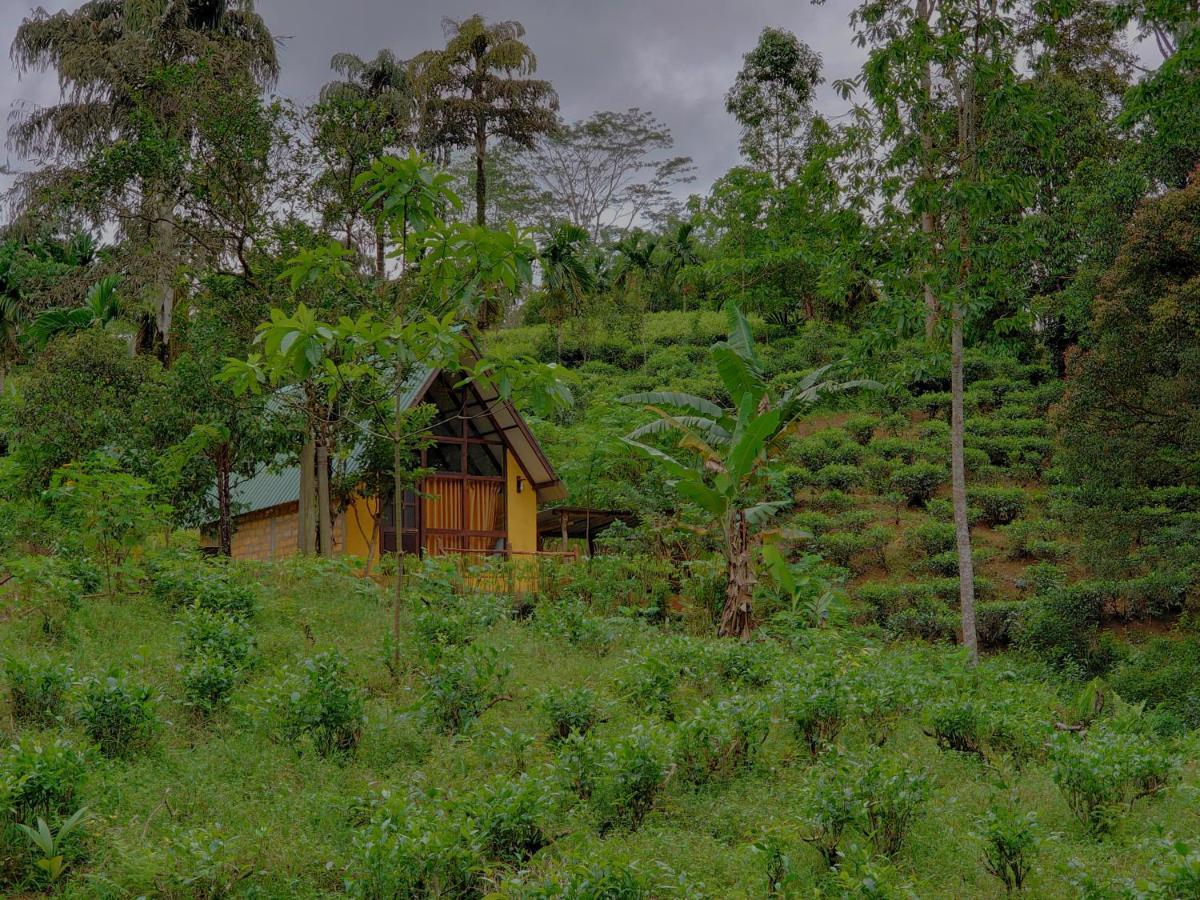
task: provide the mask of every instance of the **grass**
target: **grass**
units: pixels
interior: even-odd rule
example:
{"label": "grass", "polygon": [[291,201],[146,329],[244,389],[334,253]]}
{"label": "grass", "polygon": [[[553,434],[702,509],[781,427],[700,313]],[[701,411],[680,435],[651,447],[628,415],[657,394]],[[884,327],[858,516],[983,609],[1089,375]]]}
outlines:
{"label": "grass", "polygon": [[[157,689],[163,729],[152,750],[130,761],[95,760],[82,793],[93,816],[86,828],[85,856],[76,863],[60,893],[66,897],[197,896],[215,884],[239,897],[322,897],[340,894],[345,879],[359,875],[357,799],[380,793],[421,796],[431,788],[457,795],[524,770],[551,787],[555,754],[536,700],[546,688],[588,686],[600,693],[606,713],[596,739],[616,738],[650,717],[621,697],[619,672],[628,659],[664,653],[690,666],[671,693],[676,718],[684,718],[702,697],[724,697],[736,690],[707,665],[709,639],[670,637],[660,627],[627,621],[607,655],[582,652],[530,621],[503,620],[479,633],[476,643],[494,648],[514,671],[504,699],[458,736],[439,734],[419,715],[421,648],[405,645],[406,672],[394,680],[383,666],[380,647],[390,619],[383,593],[350,577],[318,575],[311,566],[280,565],[256,570],[264,590],[255,625],[263,662],[234,696],[230,710],[204,721],[183,705],[174,615],[143,594],[87,601],[72,617],[61,644],[47,644],[29,618],[10,618],[0,626],[0,652],[20,656],[43,651],[68,658],[80,677],[118,667]],[[916,709],[904,715],[883,749],[930,773],[936,789],[892,865],[895,879],[922,897],[1001,896],[1001,887],[984,869],[974,824],[994,797],[1007,794],[994,785],[1000,774],[1043,828],[1042,850],[1028,887],[1030,896],[1071,896],[1074,862],[1104,881],[1150,877],[1160,854],[1154,840],[1163,831],[1185,836],[1200,832],[1194,743],[1182,778],[1153,799],[1138,801],[1103,842],[1088,836],[1073,818],[1041,760],[1018,767],[1000,756],[987,766],[978,759],[937,749]],[[820,856],[804,843],[801,814],[815,774],[828,758],[813,762],[779,717],[775,684],[746,692],[771,700],[775,719],[757,766],[729,781],[693,789],[670,781],[639,831],[599,833],[590,806],[559,798],[547,829],[556,838],[527,865],[523,884],[596,856],[635,864],[682,896],[763,897],[767,876],[755,843],[774,833],[791,861],[796,895],[830,884]],[[323,759],[273,742],[245,704],[280,668],[327,648],[346,655],[352,678],[368,690],[367,721],[359,750],[351,760]],[[778,678],[805,667],[918,667],[940,695],[959,691],[969,680],[953,650],[882,644],[854,633],[800,633],[778,664]],[[977,679],[980,696],[1016,689],[1048,724],[1060,703],[1031,668],[1013,657],[988,659]],[[868,729],[853,718],[838,740],[847,753],[870,753]],[[495,867],[484,883],[521,897],[513,869]],[[522,753],[510,752],[510,732],[534,738]],[[68,717],[58,729],[82,745],[84,737]],[[851,830],[842,845],[865,844],[865,836]],[[18,732],[3,708],[7,739]],[[669,735],[671,722],[655,723]]]}

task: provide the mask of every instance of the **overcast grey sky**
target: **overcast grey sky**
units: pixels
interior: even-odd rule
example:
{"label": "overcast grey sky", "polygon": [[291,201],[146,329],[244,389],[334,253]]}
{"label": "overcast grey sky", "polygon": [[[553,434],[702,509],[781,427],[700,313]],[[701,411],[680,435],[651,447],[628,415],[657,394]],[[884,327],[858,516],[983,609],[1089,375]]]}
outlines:
{"label": "overcast grey sky", "polygon": [[[736,127],[724,110],[723,98],[746,52],[766,25],[791,29],[824,57],[826,82],[817,105],[828,114],[843,110],[828,83],[856,73],[864,54],[853,45],[847,19],[856,0],[829,0],[824,6],[813,6],[806,0],[440,0],[259,0],[257,8],[281,43],[282,74],[276,91],[299,102],[311,99],[329,76],[329,58],[341,50],[369,56],[385,46],[405,58],[442,43],[441,18],[462,18],[478,11],[490,19],[517,19],[527,27],[527,40],[539,58],[539,73],[556,85],[565,118],[580,118],[596,110],[638,106],[655,112],[674,133],[678,152],[694,157],[699,171],[693,190],[702,191],[738,160]],[[58,96],[54,75],[27,74],[19,80],[10,65],[0,83],[0,110],[10,111],[15,103],[47,104]],[[36,5],[28,0],[0,0],[0,43],[7,49],[22,18]],[[79,5],[42,0],[48,10]],[[4,149],[0,155],[14,169],[21,164]]]}

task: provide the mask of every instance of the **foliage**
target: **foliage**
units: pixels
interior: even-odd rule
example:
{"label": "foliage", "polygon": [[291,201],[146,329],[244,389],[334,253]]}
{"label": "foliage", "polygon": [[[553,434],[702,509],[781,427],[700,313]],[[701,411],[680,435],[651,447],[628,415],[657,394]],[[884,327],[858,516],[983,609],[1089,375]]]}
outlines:
{"label": "foliage", "polygon": [[56,826],[67,818],[79,805],[78,800],[89,771],[89,755],[61,737],[49,742],[29,734],[11,745],[0,762],[0,768],[10,788],[8,800],[14,822],[32,822],[41,817]]}
{"label": "foliage", "polygon": [[1173,774],[1176,763],[1169,753],[1152,738],[1109,726],[1092,729],[1085,738],[1070,733],[1056,735],[1051,747],[1052,777],[1064,795],[1072,811],[1083,826],[1092,833],[1102,835],[1112,830],[1120,816],[1122,807],[1128,808],[1139,798],[1153,795],[1165,786]]}
{"label": "foliage", "polygon": [[948,475],[944,468],[926,461],[919,461],[895,470],[891,477],[891,488],[904,496],[910,506],[920,506],[925,504],[933,495],[936,490],[946,482]]}
{"label": "foliage", "polygon": [[497,652],[489,648],[471,646],[446,653],[431,670],[422,674],[425,690],[421,703],[425,713],[434,724],[447,733],[455,734],[470,726],[481,714],[503,698],[503,691],[511,669],[499,660]]}
{"label": "foliage", "polygon": [[1039,842],[1039,832],[1036,814],[1021,811],[1014,796],[1012,803],[997,803],[992,805],[978,824],[980,835],[984,843],[984,857],[987,870],[1001,882],[1007,894],[1021,891],[1034,862]]}
{"label": "foliage", "polygon": [[334,651],[326,651],[301,661],[298,671],[285,673],[264,700],[273,734],[298,750],[302,750],[306,742],[319,756],[344,759],[354,755],[362,736],[365,717],[365,706],[362,690],[349,678],[347,658]]}
{"label": "foliage", "polygon": [[103,754],[110,757],[127,758],[147,749],[159,731],[161,724],[155,709],[155,697],[150,687],[132,682],[123,673],[115,672],[100,678],[84,679],[77,715],[86,732]]}
{"label": "foliage", "polygon": [[698,706],[692,715],[677,725],[672,756],[679,777],[692,785],[702,785],[712,781],[727,779],[752,766],[769,729],[769,718],[765,704],[736,695],[717,703],[706,701]]}
{"label": "foliage", "polygon": [[67,694],[73,683],[73,670],[69,665],[47,659],[39,661],[25,661],[10,657],[5,660],[5,674],[8,684],[13,718],[18,722],[26,724],[48,724],[64,716]]}
{"label": "foliage", "polygon": [[601,720],[602,714],[596,693],[587,686],[575,689],[561,688],[549,690],[539,698],[538,705],[543,715],[548,722],[548,733],[551,741],[563,741],[575,734],[584,736]]}

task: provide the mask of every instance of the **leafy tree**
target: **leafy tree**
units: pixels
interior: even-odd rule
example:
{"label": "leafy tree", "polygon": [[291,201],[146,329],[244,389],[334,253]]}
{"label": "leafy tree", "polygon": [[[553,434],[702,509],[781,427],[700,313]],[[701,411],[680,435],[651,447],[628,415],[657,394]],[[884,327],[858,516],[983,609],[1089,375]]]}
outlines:
{"label": "leafy tree", "polygon": [[757,45],[743,57],[743,65],[725,99],[726,111],[736,118],[741,128],[740,150],[752,164],[771,175],[777,187],[785,185],[803,160],[806,132],[813,118],[812,101],[816,85],[820,84],[821,57],[788,30],[767,27],[761,32]]}
{"label": "leafy tree", "polygon": [[132,357],[127,342],[97,329],[56,338],[13,383],[14,394],[5,398],[5,428],[10,453],[17,462],[22,484],[30,492],[46,487],[54,470],[99,450],[129,447],[132,424],[128,414],[129,404],[146,382],[159,377],[161,369],[155,361]]}
{"label": "leafy tree", "polygon": [[562,220],[586,229],[594,243],[624,239],[632,228],[662,225],[679,211],[675,190],[695,179],[691,157],[672,155],[674,140],[670,130],[649,111],[632,108],[624,111],[601,111],[538,136],[530,147],[501,143],[499,156],[504,162],[500,191],[507,194],[505,208],[521,221],[533,225]]}
{"label": "leafy tree", "polygon": [[476,225],[484,226],[487,194],[486,167],[488,139],[501,136],[521,146],[530,146],[536,137],[554,128],[558,99],[550,83],[529,77],[536,71],[536,57],[523,39],[526,30],[519,22],[505,21],[488,24],[481,15],[458,21],[445,18],[446,48],[419,54],[412,62],[422,101],[426,144],[437,146],[472,148],[475,164]]}
{"label": "leafy tree", "polygon": [[538,261],[543,277],[543,298],[541,306],[543,317],[555,325],[559,357],[562,351],[562,328],[566,319],[580,313],[585,299],[594,288],[595,281],[585,255],[588,242],[588,232],[576,225],[562,222],[549,233],[547,240],[539,251]]}
{"label": "leafy tree", "polygon": [[[362,213],[359,179],[394,148],[415,140],[416,98],[406,64],[385,48],[369,61],[349,53],[336,54],[330,65],[343,78],[327,83],[321,90],[319,101],[310,112],[315,125],[313,143],[324,166],[316,187],[325,198],[323,216],[326,222],[342,221],[348,248],[354,243],[354,231]],[[377,227],[373,236],[375,275],[382,280],[386,275],[386,234]]]}
{"label": "leafy tree", "polygon": [[[1019,289],[1006,262],[1031,255],[1029,223],[1021,216],[1032,200],[1033,182],[1024,172],[986,166],[986,147],[995,131],[1020,134],[1026,146],[1052,153],[1052,135],[1046,111],[1034,104],[1029,83],[1018,77],[1010,5],[985,6],[940,0],[935,19],[915,18],[906,2],[862,5],[852,16],[871,52],[857,83],[866,88],[890,152],[882,161],[879,184],[889,200],[887,215],[897,225],[895,261],[885,269],[893,289],[894,318],[906,321],[908,297],[920,289],[926,310],[949,311],[951,403],[951,476],[964,641],[973,659],[977,656],[974,585],[963,451],[964,333],[968,319],[989,322],[994,331],[1002,327],[986,313]],[[919,231],[909,227],[914,211],[921,213]],[[1020,329],[1028,321],[1023,317],[1002,326]],[[926,316],[927,337],[934,333]]]}
{"label": "leafy tree", "polygon": [[[11,53],[20,71],[55,69],[63,95],[58,105],[28,110],[9,132],[16,151],[49,163],[24,184],[30,200],[51,185],[68,185],[88,160],[128,141],[143,142],[149,130],[157,139],[147,159],[179,151],[194,135],[193,107],[181,101],[180,66],[223,73],[223,89],[230,97],[238,73],[258,87],[272,82],[278,71],[274,40],[249,0],[214,3],[203,0],[141,0],[137,2],[91,2],[52,14],[39,8],[19,25]],[[179,189],[176,167],[154,165],[151,172],[137,172],[118,164],[108,171],[117,186],[138,185],[134,215],[120,219],[128,237],[147,250],[142,261],[153,303],[158,335],[164,344],[168,341],[175,308],[179,234],[175,214]]]}
{"label": "leafy tree", "polygon": [[[1155,552],[1177,547],[1190,565],[1193,550],[1184,538],[1189,530],[1174,513],[1168,494],[1195,485],[1200,472],[1200,394],[1196,393],[1200,340],[1196,316],[1200,278],[1200,180],[1145,203],[1134,217],[1113,266],[1100,279],[1092,323],[1093,345],[1070,358],[1066,395],[1055,417],[1064,448],[1062,463],[1074,486],[1088,541],[1116,560],[1154,565]],[[1165,491],[1163,500],[1154,501],[1153,490]]]}
{"label": "leafy tree", "polygon": [[[831,368],[827,366],[810,372],[796,386],[773,398],[763,373],[748,322],[732,303],[727,308],[729,338],[712,346],[711,356],[734,407],[726,409],[704,398],[671,391],[637,393],[622,398],[620,402],[645,405],[658,419],[631,432],[624,440],[657,461],[681,499],[699,507],[719,525],[726,569],[725,601],[718,626],[718,635],[748,638],[754,625],[751,601],[754,581],[753,563],[763,524],[793,501],[767,498],[773,453],[800,415],[823,397],[868,384],[862,381],[836,382],[821,379]],[[678,433],[678,448],[693,455],[696,465],[685,465],[666,452],[642,442],[647,436]]]}

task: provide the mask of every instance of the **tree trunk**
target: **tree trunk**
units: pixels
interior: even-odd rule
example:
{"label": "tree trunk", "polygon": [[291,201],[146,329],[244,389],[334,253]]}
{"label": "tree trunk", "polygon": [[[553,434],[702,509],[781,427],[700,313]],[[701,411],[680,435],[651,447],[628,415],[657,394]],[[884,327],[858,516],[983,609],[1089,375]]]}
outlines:
{"label": "tree trunk", "polygon": [[298,548],[301,553],[311,555],[316,553],[316,527],[317,517],[315,513],[315,441],[310,437],[303,445],[300,458],[300,485],[298,509]]}
{"label": "tree trunk", "polygon": [[476,224],[483,227],[486,223],[486,200],[487,182],[485,169],[486,151],[486,123],[481,114],[477,119],[475,139],[475,160],[476,174],[475,189],[476,211]]}
{"label": "tree trunk", "polygon": [[226,557],[232,557],[232,538],[230,453],[228,444],[221,444],[217,450],[215,459],[217,480],[218,522],[218,541],[220,554]]}
{"label": "tree trunk", "polygon": [[375,232],[375,272],[377,279],[383,281],[386,277],[386,256],[385,235],[382,227],[378,227]]}
{"label": "tree trunk", "polygon": [[175,302],[174,275],[175,240],[174,205],[167,201],[161,201],[158,206],[153,227],[156,271],[155,276],[155,321],[156,337],[160,347],[160,357],[165,365],[170,362],[170,342]]}
{"label": "tree trunk", "polygon": [[[921,78],[921,87],[923,106],[919,117],[922,176],[930,183],[933,179],[932,162],[933,140],[929,118],[929,109],[932,102],[932,74],[930,61],[926,60],[923,66]],[[939,303],[926,277],[923,287],[925,310],[924,330],[927,341],[933,341],[940,313]],[[917,0],[915,13],[918,20],[928,25],[932,16],[934,5],[933,0]],[[921,231],[931,243],[935,229],[935,219],[931,210],[921,213]]]}
{"label": "tree trunk", "polygon": [[331,512],[329,475],[329,449],[326,441],[323,437],[316,447],[316,473],[319,551],[322,556],[331,557],[333,553],[333,532]]}
{"label": "tree trunk", "polygon": [[393,644],[392,651],[393,673],[399,673],[401,612],[404,590],[404,568],[402,530],[402,502],[404,487],[405,461],[403,457],[401,439],[405,409],[403,398],[404,379],[397,377],[395,399],[395,429],[393,449],[393,529],[395,537],[395,575],[392,616]]}
{"label": "tree trunk", "polygon": [[959,588],[962,622],[962,639],[969,652],[971,662],[976,663],[978,659],[972,553],[969,526],[964,457],[964,418],[963,407],[964,385],[963,356],[963,312],[960,304],[955,304],[952,313],[951,356],[951,448],[952,494],[959,573]]}
{"label": "tree trunk", "polygon": [[736,637],[746,641],[749,637],[753,626],[752,617],[752,592],[754,580],[751,569],[751,543],[748,525],[740,511],[736,516],[727,538],[727,576],[725,604],[718,629],[718,637]]}

